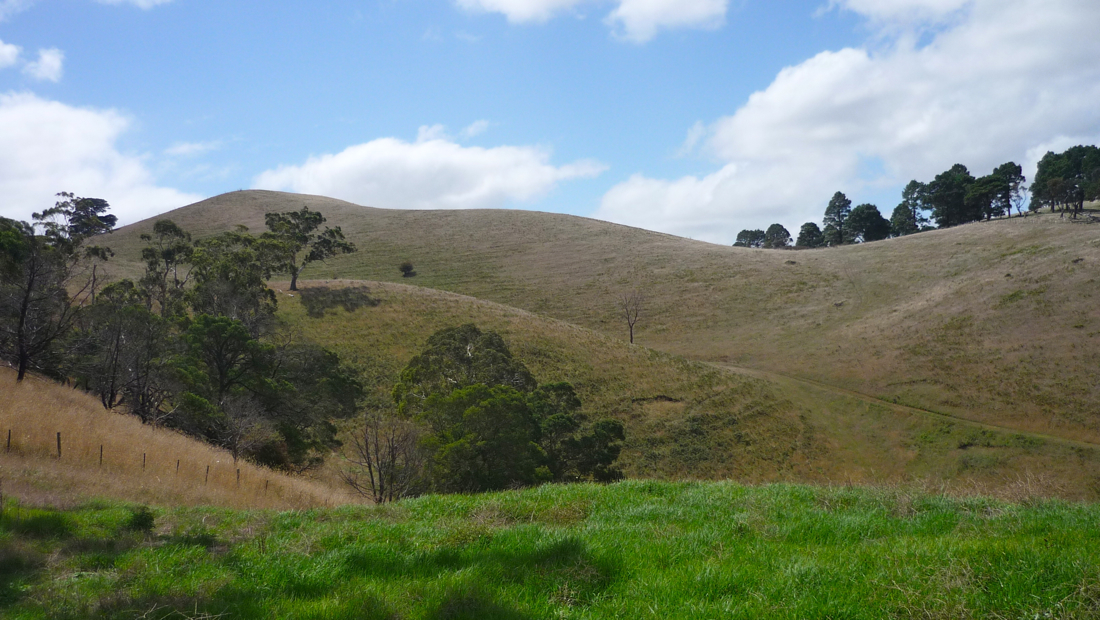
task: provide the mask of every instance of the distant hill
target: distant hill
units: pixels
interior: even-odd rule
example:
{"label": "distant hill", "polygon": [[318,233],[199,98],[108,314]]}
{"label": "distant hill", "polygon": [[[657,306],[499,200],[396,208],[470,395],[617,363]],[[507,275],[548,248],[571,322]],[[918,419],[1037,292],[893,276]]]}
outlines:
{"label": "distant hill", "polygon": [[[1100,227],[1047,215],[980,223],[873,243],[810,251],[754,250],[721,246],[574,216],[512,210],[412,211],[373,209],[329,198],[262,191],[240,191],[219,196],[164,214],[200,236],[243,224],[260,233],[265,212],[308,207],[321,212],[359,246],[361,251],[309,269],[302,278],[346,278],[405,282],[490,300],[624,338],[627,330],[617,316],[615,301],[621,292],[637,287],[647,298],[638,329],[639,344],[698,360],[725,363],[809,379],[884,399],[995,425],[1100,443]],[[107,241],[118,253],[113,269],[120,274],[138,274],[139,233],[152,227],[150,220],[117,230]],[[403,281],[396,266],[406,258],[414,263],[418,276]]]}

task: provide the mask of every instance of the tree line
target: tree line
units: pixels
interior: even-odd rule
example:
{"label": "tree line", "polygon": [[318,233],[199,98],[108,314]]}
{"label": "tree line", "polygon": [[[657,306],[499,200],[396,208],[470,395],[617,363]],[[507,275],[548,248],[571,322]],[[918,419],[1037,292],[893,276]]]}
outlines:
{"label": "tree line", "polygon": [[90,244],[106,239],[117,221],[105,200],[63,194],[53,208],[34,214],[32,223],[0,218],[0,357],[15,366],[19,382],[30,371],[71,383],[98,396],[104,408],[128,411],[144,422],[171,427],[229,450],[235,459],[244,457],[261,464],[295,472],[316,465],[337,443],[332,419],[353,416],[363,389],[355,375],[334,353],[300,339],[276,319],[277,299],[265,280],[277,273],[289,274],[294,284],[304,265],[355,249],[336,228],[319,229],[325,218],[309,210],[267,214],[267,231],[255,237],[242,227],[198,241],[171,220],[160,220],[141,239],[147,243],[141,252],[145,272],[136,281],[125,279],[104,285],[98,267],[114,255],[109,248]]}
{"label": "tree line", "polygon": [[1035,181],[1028,187],[1020,165],[1010,161],[1000,165],[987,175],[975,178],[963,164],[956,164],[928,182],[910,181],[903,190],[901,201],[886,219],[876,205],[867,203],[854,206],[844,193],[837,191],[826,206],[821,227],[813,221],[803,224],[796,239],[780,224],[773,224],[766,230],[741,230],[733,246],[757,248],[789,248],[813,248],[873,241],[1011,215],[1013,210],[1023,216],[1025,203],[1033,213],[1041,208],[1062,209],[1074,218],[1082,212],[1085,201],[1100,199],[1100,150],[1095,146],[1075,146],[1060,154],[1049,152],[1039,161]]}

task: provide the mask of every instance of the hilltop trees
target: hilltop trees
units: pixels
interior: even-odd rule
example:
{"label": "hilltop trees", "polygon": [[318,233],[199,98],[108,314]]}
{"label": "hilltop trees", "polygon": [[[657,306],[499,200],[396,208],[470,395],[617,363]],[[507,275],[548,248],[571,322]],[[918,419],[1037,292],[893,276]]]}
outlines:
{"label": "hilltop trees", "polygon": [[887,238],[890,234],[890,223],[881,214],[875,205],[864,203],[852,209],[847,221],[849,238],[854,242],[864,242],[875,241]]}
{"label": "hilltop trees", "polygon": [[733,245],[737,247],[758,248],[763,247],[766,233],[762,230],[756,229],[754,230],[743,230],[739,232]]}
{"label": "hilltop trees", "polygon": [[838,191],[830,200],[826,208],[823,221],[824,225],[823,234],[827,245],[837,245],[848,243],[851,237],[847,224],[851,211],[851,202],[843,193]]}
{"label": "hilltop trees", "polygon": [[356,251],[355,245],[346,240],[339,226],[318,232],[318,228],[327,220],[319,213],[304,207],[299,211],[276,213],[267,213],[264,220],[269,231],[260,237],[267,243],[266,248],[272,258],[269,267],[273,273],[287,273],[291,276],[290,290],[297,291],[297,277],[311,262],[322,262],[338,254]]}
{"label": "hilltop trees", "polygon": [[1087,146],[1077,145],[1060,154],[1047,152],[1039,162],[1036,176],[1031,188],[1032,196],[1032,208],[1037,209],[1047,205],[1053,209],[1058,207],[1071,208],[1074,217],[1082,210],[1084,201],[1100,199],[1100,149],[1096,146]]}
{"label": "hilltop trees", "polygon": [[[397,419],[368,417],[354,461],[358,466],[346,475],[353,486],[385,501],[419,489],[449,492],[471,492],[532,485],[550,481],[613,480],[622,476],[613,465],[619,454],[624,436],[622,424],[615,420],[600,420],[590,424],[571,385],[564,383],[538,385],[526,367],[512,356],[500,335],[468,325],[441,330],[430,337],[423,352],[409,361],[393,391]],[[422,462],[418,482],[413,482],[409,471]],[[415,437],[420,456],[410,449],[410,440]],[[386,451],[379,446],[392,446],[394,450]]]}
{"label": "hilltop trees", "polygon": [[824,245],[824,237],[822,231],[815,222],[807,222],[801,226],[796,243],[796,247],[811,248],[816,248]]}
{"label": "hilltop trees", "polygon": [[787,248],[791,242],[791,236],[788,230],[780,224],[776,223],[769,226],[764,235],[763,248],[776,249]]}

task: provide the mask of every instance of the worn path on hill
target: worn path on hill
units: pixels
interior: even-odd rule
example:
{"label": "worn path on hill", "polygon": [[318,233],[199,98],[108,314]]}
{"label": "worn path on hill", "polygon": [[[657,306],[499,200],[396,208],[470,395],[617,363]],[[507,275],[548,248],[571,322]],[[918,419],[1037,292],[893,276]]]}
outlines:
{"label": "worn path on hill", "polygon": [[896,403],[852,390],[835,386],[818,381],[775,372],[720,363],[709,363],[713,366],[731,372],[769,381],[781,386],[785,384],[795,384],[814,389],[848,397],[896,411],[938,418],[950,422],[959,423],[986,430],[1009,433],[1078,448],[1100,449],[1100,444],[1066,438],[980,422],[927,409]]}

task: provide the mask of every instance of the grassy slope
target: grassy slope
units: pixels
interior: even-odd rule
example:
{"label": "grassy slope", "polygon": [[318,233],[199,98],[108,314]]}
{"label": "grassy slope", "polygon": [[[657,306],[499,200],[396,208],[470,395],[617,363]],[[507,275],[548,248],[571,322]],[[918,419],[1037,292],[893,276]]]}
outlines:
{"label": "grassy slope", "polygon": [[[176,433],[141,424],[136,418],[104,410],[96,398],[63,386],[31,377],[17,384],[13,370],[0,366],[0,491],[30,504],[71,505],[96,496],[162,505],[208,505],[238,508],[304,508],[342,503],[352,499],[341,491],[297,478],[293,478],[241,462],[235,466],[230,454]],[[57,458],[56,435],[62,434],[62,459]],[[11,437],[10,451],[7,445],[9,432]],[[241,471],[238,484],[236,468]],[[100,447],[104,456],[100,465]]]}
{"label": "grassy slope", "polygon": [[[503,303],[621,337],[626,334],[615,313],[614,300],[621,291],[637,287],[649,298],[639,328],[640,343],[694,359],[729,363],[812,379],[883,398],[996,425],[1100,443],[1100,279],[1100,226],[1074,223],[1050,215],[977,224],[865,245],[801,252],[750,250],[719,246],[572,216],[518,211],[405,211],[370,209],[327,198],[248,190],[224,195],[166,214],[188,229],[203,235],[243,222],[255,231],[263,230],[263,212],[309,207],[322,212],[360,246],[361,252],[306,271],[305,277],[398,280],[397,263],[410,258],[418,269],[417,284]],[[135,274],[139,232],[152,224],[142,223],[117,231],[109,242],[119,253],[115,271]]]}
{"label": "grassy slope", "polygon": [[906,491],[773,485],[755,488],[723,483],[628,482],[605,487],[551,485],[525,491],[473,496],[428,497],[377,508],[358,507],[283,513],[180,509],[157,512],[155,528],[147,534],[126,529],[127,511],[107,503],[65,512],[8,510],[0,525],[0,615],[9,618],[364,618],[521,620],[539,618],[1093,618],[1100,614],[1100,507],[1048,501],[1012,505],[985,499],[955,499]]}
{"label": "grassy slope", "polygon": [[468,322],[502,333],[514,353],[529,366],[541,382],[567,380],[576,386],[589,414],[619,417],[627,426],[628,444],[621,460],[627,474],[634,477],[734,479],[745,481],[786,480],[878,483],[917,480],[962,491],[1014,495],[1024,488],[1041,489],[1043,494],[1094,499],[1099,495],[1100,455],[1096,449],[1021,433],[993,430],[775,376],[759,380],[718,367],[630,345],[616,338],[502,305],[434,290],[389,283],[371,283],[372,292],[381,304],[351,312],[334,308],[323,318],[309,318],[284,283],[274,283],[279,293],[280,315],[309,338],[337,351],[342,358],[356,364],[376,390],[375,406],[386,406],[398,372],[435,330]]}

